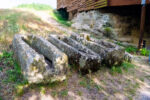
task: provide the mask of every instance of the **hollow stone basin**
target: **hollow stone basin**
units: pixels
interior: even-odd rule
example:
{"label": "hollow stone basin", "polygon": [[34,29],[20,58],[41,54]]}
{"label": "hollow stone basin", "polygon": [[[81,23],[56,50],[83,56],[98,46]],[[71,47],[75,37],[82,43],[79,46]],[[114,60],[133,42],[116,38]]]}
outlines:
{"label": "hollow stone basin", "polygon": [[13,48],[15,56],[17,60],[21,67],[23,73],[25,77],[28,81],[30,83],[45,83],[55,81],[61,81],[65,79],[68,66],[68,59],[67,55],[60,51],[60,50],[45,39],[39,36],[31,35],[15,35],[13,41]]}
{"label": "hollow stone basin", "polygon": [[50,35],[48,38],[49,43],[50,42],[57,47],[62,51],[67,54],[67,55],[69,59],[69,63],[74,65],[75,64],[79,69],[80,70],[83,72],[87,72],[89,70],[98,70],[100,68],[101,64],[101,58],[98,54],[91,50],[86,47],[85,46],[70,38],[63,36]]}

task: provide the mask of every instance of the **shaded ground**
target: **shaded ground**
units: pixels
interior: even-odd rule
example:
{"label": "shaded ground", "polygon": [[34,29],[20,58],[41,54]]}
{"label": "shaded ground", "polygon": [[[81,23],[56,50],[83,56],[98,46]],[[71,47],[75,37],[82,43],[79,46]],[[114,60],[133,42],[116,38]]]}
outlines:
{"label": "shaded ground", "polygon": [[[120,72],[120,71],[107,68],[103,67],[97,72],[93,73],[83,76],[81,75],[73,69],[71,68],[69,73],[68,74],[68,79],[65,81],[61,83],[55,83],[48,85],[41,85],[43,84],[35,85],[25,86],[24,90],[21,94],[23,95],[15,97],[17,91],[14,91],[15,86],[13,84],[9,83],[4,83],[3,80],[8,77],[6,76],[5,75],[8,69],[9,70],[7,66],[3,66],[4,70],[0,72],[0,95],[2,99],[7,100],[17,99],[18,100],[147,100],[144,98],[148,98],[150,89],[150,67],[148,63],[148,58],[146,57],[141,57],[135,56],[134,62],[132,63],[136,65],[136,66]],[[25,33],[23,34],[30,33],[35,33],[39,35],[44,36],[48,35],[49,33],[62,34],[71,33],[72,29],[61,25],[54,20],[49,16],[49,12],[45,11],[36,11],[20,9],[17,9],[13,10],[0,10],[0,16],[9,15],[14,15],[14,17],[17,13],[17,21],[15,16],[15,20],[13,24],[13,26],[19,27],[17,33]],[[1,39],[0,46],[5,50],[11,50],[11,46],[10,46],[12,39],[13,35],[17,32],[15,28],[15,32],[10,31],[12,32],[12,35],[8,35],[6,34],[10,34],[8,27],[11,26],[11,21],[4,17],[5,18],[0,20],[0,28],[1,26],[0,33],[2,38]],[[0,64],[0,68],[2,66],[1,62]],[[1,52],[3,50],[1,49],[0,49]]]}

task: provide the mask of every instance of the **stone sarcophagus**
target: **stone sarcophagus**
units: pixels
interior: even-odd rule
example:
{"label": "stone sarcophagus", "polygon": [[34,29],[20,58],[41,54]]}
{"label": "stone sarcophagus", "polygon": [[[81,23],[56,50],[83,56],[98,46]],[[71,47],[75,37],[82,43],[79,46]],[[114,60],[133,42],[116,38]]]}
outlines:
{"label": "stone sarcophagus", "polygon": [[69,36],[60,35],[60,36],[55,35],[51,35],[46,39],[39,36],[28,34],[30,35],[19,35],[19,34],[14,36],[13,44],[13,48],[15,56],[17,60],[21,67],[23,74],[27,80],[31,83],[45,83],[57,81],[62,81],[66,78],[66,74],[68,70],[68,64],[73,65],[80,71],[84,74],[84,73],[88,73],[90,71],[97,71],[101,66],[105,65],[110,67],[112,66],[116,66],[120,65],[123,61],[125,56],[125,52],[123,48],[121,48],[117,45],[106,41],[104,40],[99,40],[92,38],[85,38],[78,34],[72,34]]}

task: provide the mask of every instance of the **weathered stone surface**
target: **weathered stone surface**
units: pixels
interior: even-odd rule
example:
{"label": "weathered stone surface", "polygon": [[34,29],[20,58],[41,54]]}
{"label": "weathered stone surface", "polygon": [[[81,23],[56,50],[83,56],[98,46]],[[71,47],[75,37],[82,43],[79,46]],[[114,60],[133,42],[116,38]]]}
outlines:
{"label": "weathered stone surface", "polygon": [[95,53],[89,49],[88,49],[84,46],[76,42],[75,40],[67,38],[68,37],[64,38],[56,36],[53,35],[54,36],[50,35],[52,36],[49,36],[48,41],[49,41],[56,46],[61,50],[67,54],[69,58],[69,62],[70,64],[74,64],[80,67],[78,68],[82,71],[88,71],[89,69],[93,70],[97,70],[101,65],[101,58]]}
{"label": "weathered stone surface", "polygon": [[68,58],[66,54],[62,52],[55,46],[45,39],[39,36],[33,35],[27,35],[26,38],[23,39],[33,48],[45,57],[52,62],[52,66],[54,67],[53,70],[54,70],[54,74],[62,75],[65,74],[66,71],[68,67]]}
{"label": "weathered stone surface", "polygon": [[58,73],[57,74],[57,70],[55,70],[55,68],[51,62],[45,59],[45,57],[37,52],[26,43],[28,42],[25,42],[25,39],[27,39],[27,36],[23,35],[15,35],[13,41],[13,48],[15,56],[17,60],[21,67],[23,74],[30,84],[31,83],[46,83],[52,81],[61,81],[65,79],[65,75]]}
{"label": "weathered stone surface", "polygon": [[[105,13],[101,13],[101,12],[97,10],[93,10],[91,11],[78,13],[76,17],[73,17],[75,18],[71,21],[73,22],[72,27],[76,28],[77,29],[83,30],[93,33],[102,37],[103,36],[105,36],[105,27],[111,27],[113,26],[113,22],[111,14]],[[114,31],[112,30],[111,34],[109,34],[116,37],[116,35]]]}
{"label": "weathered stone surface", "polygon": [[133,55],[129,54],[131,53],[125,52],[124,59],[124,60],[128,62],[132,62],[133,58]]}
{"label": "weathered stone surface", "polygon": [[114,44],[103,40],[99,40],[92,38],[88,38],[88,40],[83,37],[79,36],[81,35],[75,34],[71,34],[71,38],[72,38],[83,44],[97,53],[103,58],[103,63],[107,65],[107,66],[120,65],[124,59],[124,53],[125,53],[124,49],[123,49],[118,46]]}

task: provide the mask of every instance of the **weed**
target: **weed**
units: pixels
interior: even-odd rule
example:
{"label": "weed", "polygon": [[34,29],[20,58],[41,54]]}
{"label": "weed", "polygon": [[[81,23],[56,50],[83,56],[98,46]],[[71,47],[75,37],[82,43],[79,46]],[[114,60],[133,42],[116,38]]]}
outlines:
{"label": "weed", "polygon": [[136,66],[128,62],[123,62],[122,65],[121,65],[124,70],[127,71],[131,68],[134,68]]}
{"label": "weed", "polygon": [[79,84],[84,87],[87,87],[88,85],[86,81],[80,81]]}
{"label": "weed", "polygon": [[149,56],[150,52],[150,50],[148,50],[145,48],[144,48],[140,50],[140,54],[144,56]]}
{"label": "weed", "polygon": [[51,10],[52,9],[49,5],[41,4],[34,3],[30,4],[22,4],[16,7],[19,8],[27,8],[37,10]]}
{"label": "weed", "polygon": [[110,27],[105,27],[104,29],[105,35],[106,37],[110,37],[111,38],[113,34],[112,28]]}
{"label": "weed", "polygon": [[132,64],[127,62],[123,62],[120,66],[114,66],[111,68],[111,72],[112,74],[116,74],[117,73],[122,74],[123,72],[124,71],[129,72],[127,71],[131,68],[132,68],[136,67]]}
{"label": "weed", "polygon": [[128,96],[129,100],[133,100],[133,97],[132,96]]}
{"label": "weed", "polygon": [[1,100],[3,100],[1,96],[0,99]]}
{"label": "weed", "polygon": [[68,90],[64,90],[60,92],[60,94],[63,98],[64,97],[68,95]]}
{"label": "weed", "polygon": [[24,25],[22,25],[22,29],[25,31],[28,31],[28,28]]}
{"label": "weed", "polygon": [[95,84],[95,88],[96,87],[98,91],[102,90],[102,87],[99,85]]}
{"label": "weed", "polygon": [[16,85],[15,89],[16,87],[16,95],[18,96],[22,96],[24,94],[25,86],[26,85]]}
{"label": "weed", "polygon": [[122,43],[117,41],[116,44],[120,46],[125,47]]}
{"label": "weed", "polygon": [[129,46],[125,48],[125,51],[131,53],[136,53],[137,50],[139,50],[135,47],[133,46]]}
{"label": "weed", "polygon": [[119,67],[113,66],[111,70],[112,75],[113,74],[117,73],[122,74],[123,73],[121,67]]}
{"label": "weed", "polygon": [[82,96],[82,92],[80,91],[79,91],[76,93],[80,96]]}
{"label": "weed", "polygon": [[52,91],[52,96],[55,97],[57,96],[57,92],[56,91]]}
{"label": "weed", "polygon": [[45,94],[46,93],[46,89],[43,87],[40,88],[41,91],[40,92],[41,94]]}

